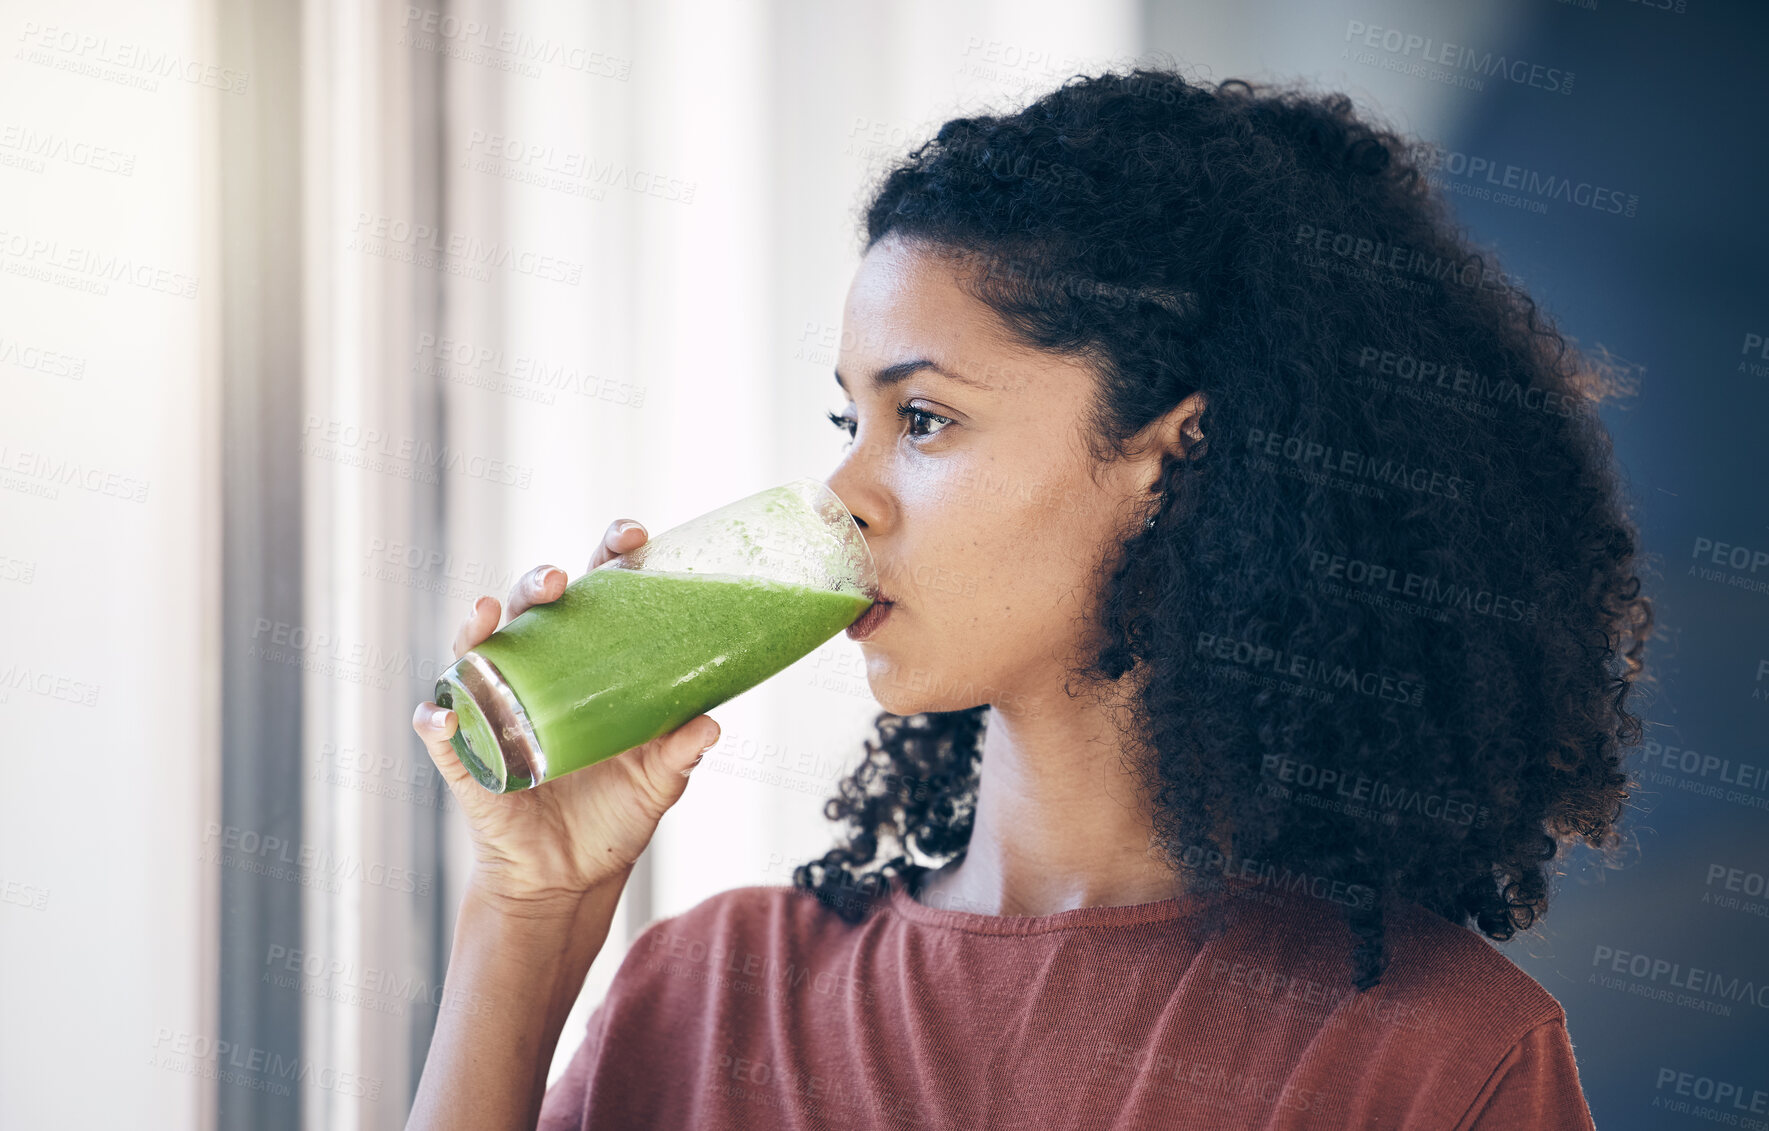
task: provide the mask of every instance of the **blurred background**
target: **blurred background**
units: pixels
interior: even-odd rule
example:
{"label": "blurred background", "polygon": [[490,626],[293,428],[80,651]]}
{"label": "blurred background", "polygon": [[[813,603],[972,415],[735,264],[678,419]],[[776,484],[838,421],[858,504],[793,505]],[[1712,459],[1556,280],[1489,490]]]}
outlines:
{"label": "blurred background", "polygon": [[[1638,374],[1639,396],[1605,409],[1653,553],[1660,631],[1629,868],[1568,867],[1550,920],[1502,949],[1561,1000],[1599,1128],[1769,1126],[1769,512],[1763,422],[1769,405],[1768,10],[1745,0],[1527,0],[1466,4],[1347,0],[1115,0],[1081,3],[536,0],[4,0],[0,29],[0,726],[8,765],[0,808],[0,1127],[400,1128],[437,1015],[466,846],[453,805],[409,726],[471,601],[546,561],[580,573],[611,519],[636,516],[654,533],[747,493],[835,467],[841,443],[827,423],[844,291],[859,254],[857,213],[868,178],[951,116],[1021,102],[1075,72],[1169,60],[1199,78],[1296,78],[1347,92],[1366,110],[1445,150],[1435,178],[1466,224],[1585,347],[1606,349]],[[858,757],[875,708],[854,644],[841,637],[715,713],[724,733],[644,857],[558,1049],[557,1075],[637,930],[735,885],[776,884],[831,843],[820,805]],[[1447,43],[1496,66],[1445,65]],[[1691,989],[1669,967],[1720,975]]]}

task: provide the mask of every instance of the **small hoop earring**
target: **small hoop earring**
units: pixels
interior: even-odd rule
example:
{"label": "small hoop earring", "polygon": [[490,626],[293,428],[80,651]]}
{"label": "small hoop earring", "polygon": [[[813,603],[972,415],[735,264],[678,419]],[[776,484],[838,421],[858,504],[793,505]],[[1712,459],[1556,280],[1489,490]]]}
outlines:
{"label": "small hoop earring", "polygon": [[1144,525],[1146,530],[1153,530],[1157,522],[1155,516],[1151,514],[1147,518]]}

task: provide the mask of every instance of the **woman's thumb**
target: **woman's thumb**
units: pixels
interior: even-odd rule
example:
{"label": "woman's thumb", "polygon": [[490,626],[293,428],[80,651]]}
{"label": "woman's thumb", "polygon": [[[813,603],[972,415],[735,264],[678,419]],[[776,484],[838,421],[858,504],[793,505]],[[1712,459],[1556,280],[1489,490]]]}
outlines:
{"label": "woman's thumb", "polygon": [[721,727],[710,716],[701,714],[641,749],[642,773],[657,801],[665,808],[679,800],[686,788],[686,779],[705,753],[720,739]]}
{"label": "woman's thumb", "polygon": [[423,702],[415,709],[412,721],[413,728],[423,741],[432,760],[452,790],[459,782],[471,780],[471,776],[452,747],[451,738],[458,724],[453,712],[444,709],[431,702]]}
{"label": "woman's thumb", "polygon": [[705,752],[711,749],[720,739],[722,732],[720,725],[708,715],[702,715],[697,718],[706,720],[693,728],[693,737],[686,740],[683,745],[684,750],[692,752],[692,756],[678,771],[683,777],[687,777],[695,766],[699,764]]}

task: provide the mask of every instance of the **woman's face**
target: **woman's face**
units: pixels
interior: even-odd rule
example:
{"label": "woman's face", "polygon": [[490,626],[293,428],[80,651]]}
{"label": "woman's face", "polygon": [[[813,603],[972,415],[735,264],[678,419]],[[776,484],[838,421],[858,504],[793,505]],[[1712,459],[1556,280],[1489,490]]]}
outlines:
{"label": "woman's face", "polygon": [[1153,450],[1092,474],[1080,431],[1095,379],[1086,364],[1013,342],[992,310],[960,287],[954,262],[888,235],[864,257],[848,292],[837,368],[855,438],[827,482],[861,523],[878,567],[882,591],[895,605],[877,631],[862,643],[871,689],[883,708],[900,715],[994,704],[1001,710],[1034,714],[1079,653],[1094,606],[1094,568],[1134,527],[1160,466]]}

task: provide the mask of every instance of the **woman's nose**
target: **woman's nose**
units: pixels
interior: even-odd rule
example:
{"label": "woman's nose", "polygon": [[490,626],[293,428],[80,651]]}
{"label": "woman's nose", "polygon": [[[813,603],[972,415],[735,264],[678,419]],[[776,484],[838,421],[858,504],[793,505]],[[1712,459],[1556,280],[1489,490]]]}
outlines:
{"label": "woman's nose", "polygon": [[852,515],[860,528],[870,536],[878,530],[888,508],[884,495],[875,481],[871,479],[863,466],[857,464],[851,452],[824,482]]}
{"label": "woman's nose", "polygon": [[824,482],[837,497],[863,530],[868,528],[869,524],[862,511],[856,507],[848,492],[844,491],[838,484],[834,475]]}

